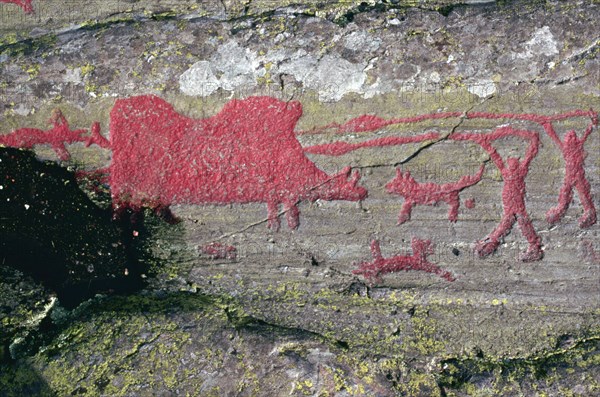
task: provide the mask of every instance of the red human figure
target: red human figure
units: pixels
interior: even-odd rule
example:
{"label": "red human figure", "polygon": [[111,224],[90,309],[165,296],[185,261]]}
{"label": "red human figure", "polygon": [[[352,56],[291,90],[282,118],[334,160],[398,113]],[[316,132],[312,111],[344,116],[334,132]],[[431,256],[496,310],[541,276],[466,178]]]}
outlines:
{"label": "red human figure", "polygon": [[477,183],[481,180],[485,167],[483,164],[475,175],[467,175],[460,178],[459,181],[440,185],[433,183],[419,183],[411,176],[409,171],[402,173],[401,169],[397,167],[397,177],[386,185],[386,190],[390,193],[394,193],[404,197],[404,202],[399,215],[398,224],[402,224],[410,219],[412,208],[415,204],[434,205],[441,201],[446,202],[450,207],[448,213],[448,219],[452,222],[456,222],[457,220],[460,203],[459,195],[462,190]]}
{"label": "red human figure", "polygon": [[83,136],[87,131],[83,129],[79,130],[70,130],[69,123],[59,109],[55,109],[52,113],[49,123],[53,125],[53,128],[47,131],[33,128],[22,128],[5,135],[0,135],[0,144],[12,147],[25,148],[29,149],[38,144],[50,144],[53,148],[60,160],[65,161],[70,160],[70,155],[64,145],[76,142],[82,142]]}
{"label": "red human figure", "polygon": [[[519,224],[523,236],[527,239],[529,246],[526,252],[521,254],[520,259],[526,262],[536,261],[542,259],[541,239],[537,234],[526,211],[525,198],[526,188],[525,179],[528,173],[530,164],[537,154],[539,147],[539,134],[535,132],[514,129],[510,127],[500,127],[490,134],[485,135],[477,134],[454,134],[450,137],[456,140],[472,140],[478,143],[482,148],[488,152],[492,160],[501,172],[504,182],[502,193],[503,213],[500,223],[484,240],[477,242],[476,251],[482,258],[494,252],[499,245],[502,238],[509,234],[515,222]],[[529,141],[529,145],[523,160],[512,157],[507,158],[506,163],[491,144],[491,142],[506,136],[518,136]]]}
{"label": "red human figure", "polygon": [[379,243],[376,239],[371,242],[371,251],[373,258],[373,262],[364,262],[359,265],[359,269],[354,270],[352,274],[358,274],[362,275],[371,282],[377,282],[381,281],[381,275],[394,272],[413,270],[436,274],[449,281],[456,281],[450,272],[445,271],[436,265],[427,260],[427,256],[434,254],[434,247],[430,240],[421,240],[413,237],[411,244],[413,254],[407,256],[399,255],[387,258],[382,257]]}
{"label": "red human figure", "polygon": [[585,142],[590,135],[593,129],[598,123],[597,114],[596,117],[592,117],[592,122],[587,128],[581,139],[577,135],[575,131],[571,130],[566,133],[562,142],[550,122],[543,123],[544,129],[553,140],[562,152],[565,163],[565,175],[561,189],[559,194],[558,205],[547,212],[546,217],[548,223],[553,224],[557,223],[565,214],[573,198],[573,189],[577,190],[581,203],[584,208],[584,212],[579,221],[580,228],[586,228],[591,226],[597,222],[596,210],[591,197],[591,186],[585,176],[584,162],[586,155],[584,148]]}

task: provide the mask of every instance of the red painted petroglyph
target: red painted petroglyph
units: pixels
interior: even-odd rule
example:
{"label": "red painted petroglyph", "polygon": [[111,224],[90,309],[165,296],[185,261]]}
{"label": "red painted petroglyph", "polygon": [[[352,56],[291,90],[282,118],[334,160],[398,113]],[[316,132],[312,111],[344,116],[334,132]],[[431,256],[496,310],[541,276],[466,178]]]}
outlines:
{"label": "red painted petroglyph", "polygon": [[358,143],[337,142],[311,146],[303,149],[306,153],[328,155],[335,156],[339,156],[361,148],[374,147],[393,146],[439,139],[439,133],[430,132],[418,136],[406,137],[385,137]]}
{"label": "red painted petroglyph", "polygon": [[353,274],[362,275],[371,282],[381,282],[381,275],[402,271],[421,271],[435,274],[449,281],[455,280],[451,273],[443,270],[438,266],[428,261],[426,258],[434,253],[434,247],[430,240],[421,240],[414,237],[411,242],[412,251],[412,255],[399,255],[387,258],[383,258],[381,254],[380,245],[377,240],[372,240],[371,245],[372,261],[360,263],[358,269],[353,271]]}
{"label": "red painted petroglyph", "polygon": [[22,8],[25,13],[31,13],[33,12],[32,1],[30,0],[0,0],[0,2],[7,3],[12,3],[17,5]]}
{"label": "red painted petroglyph", "polygon": [[558,206],[549,210],[546,214],[547,221],[551,224],[557,223],[565,214],[573,198],[573,188],[577,190],[581,203],[584,208],[584,213],[580,219],[579,224],[581,228],[589,227],[596,223],[597,219],[596,214],[596,210],[591,197],[591,186],[585,176],[584,161],[586,154],[584,147],[585,142],[593,130],[594,126],[598,124],[597,117],[587,128],[582,138],[578,138],[575,131],[571,130],[566,133],[562,142],[550,123],[544,123],[544,128],[562,152],[565,163],[565,175],[563,184],[560,190]]}
{"label": "red painted petroglyph", "polygon": [[[586,154],[584,148],[585,142],[593,130],[598,124],[598,113],[590,109],[589,111],[577,110],[551,116],[547,116],[531,114],[497,114],[481,112],[474,112],[466,114],[468,118],[500,119],[509,119],[529,121],[542,125],[546,132],[562,152],[565,163],[565,178],[559,194],[559,202],[557,207],[550,209],[546,214],[547,221],[551,224],[557,223],[563,217],[571,202],[573,195],[573,189],[577,190],[581,203],[584,208],[584,213],[579,221],[580,228],[585,228],[595,224],[597,220],[596,210],[591,197],[591,188],[589,182],[585,176],[584,161]],[[562,142],[551,123],[575,117],[590,117],[591,121],[582,137],[578,138],[575,131],[571,130],[566,133]]]}
{"label": "red painted petroglyph", "polygon": [[475,208],[475,200],[474,198],[470,198],[466,200],[465,201],[465,207],[469,209],[471,209]]}
{"label": "red painted petroglyph", "polygon": [[302,112],[300,103],[293,101],[288,103],[268,97],[256,97],[228,102],[217,115],[206,119],[191,119],[176,112],[170,104],[155,96],[147,95],[118,100],[111,112],[110,143],[113,153],[109,179],[114,209],[118,211],[124,208],[138,209],[142,207],[164,208],[177,203],[193,204],[210,203],[220,204],[261,202],[267,204],[269,228],[279,229],[278,206],[283,203],[289,228],[296,229],[299,223],[299,211],[297,205],[298,201],[335,200],[359,201],[366,197],[368,191],[357,185],[359,172],[352,173],[349,167],[332,176],[326,174],[307,158],[294,133],[294,127]]}
{"label": "red painted petroglyph", "polygon": [[[487,256],[494,252],[501,242],[502,238],[509,234],[515,222],[518,222],[522,233],[529,243],[527,251],[521,255],[521,260],[528,262],[538,260],[542,258],[541,240],[534,228],[526,210],[525,201],[526,188],[525,179],[528,173],[530,164],[537,154],[539,147],[539,133],[521,130],[516,130],[511,127],[502,127],[489,134],[456,133],[450,136],[455,140],[470,140],[477,143],[488,152],[492,160],[501,172],[504,182],[502,193],[503,213],[500,223],[495,230],[483,240],[477,243],[476,252],[483,257]],[[496,140],[509,136],[517,136],[529,141],[529,146],[522,161],[517,158],[511,157],[507,158],[506,163],[490,143]]]}
{"label": "red painted petroglyph", "polygon": [[202,247],[201,246],[201,251],[212,259],[236,259],[236,248],[233,246],[227,245],[217,242],[213,242]]}
{"label": "red painted petroglyph", "polygon": [[397,167],[397,177],[386,185],[386,190],[390,193],[397,194],[404,197],[404,202],[399,215],[398,224],[402,224],[410,219],[413,206],[417,204],[426,205],[434,205],[443,201],[449,205],[448,219],[452,222],[456,222],[457,220],[460,203],[459,195],[462,190],[475,184],[481,180],[485,167],[483,164],[477,174],[460,177],[459,181],[440,185],[433,183],[417,183],[408,170],[403,173],[401,169]]}
{"label": "red painted petroglyph", "polygon": [[31,149],[34,145],[43,144],[48,144],[52,146],[60,160],[65,161],[70,160],[70,155],[64,145],[82,141],[83,137],[87,132],[86,130],[71,130],[67,121],[60,110],[56,109],[48,122],[54,126],[48,131],[32,128],[22,128],[5,135],[0,135],[0,144],[11,147],[26,148]]}
{"label": "red painted petroglyph", "polygon": [[[412,136],[376,138],[357,143],[335,142],[302,148],[295,135],[324,133],[347,134],[375,131],[391,125],[454,118],[528,121],[540,125],[559,148],[565,161],[565,176],[557,206],[546,213],[549,223],[558,222],[564,215],[576,189],[585,212],[579,222],[581,227],[588,227],[597,222],[596,213],[584,167],[584,144],[598,122],[597,112],[579,110],[548,116],[529,114],[470,112],[466,113],[454,112],[427,114],[413,117],[384,119],[374,115],[361,115],[342,124],[334,123],[307,131],[293,131],[302,111],[300,103],[280,101],[270,97],[256,97],[229,101],[216,116],[204,119],[191,119],[176,112],[171,105],[156,96],[146,95],[116,101],[110,117],[110,142],[100,134],[100,123],[92,123],[90,136],[83,130],[71,130],[65,117],[57,109],[50,120],[53,127],[47,131],[31,128],[22,128],[0,137],[0,144],[24,148],[39,144],[50,144],[62,161],[70,158],[64,144],[79,142],[112,150],[114,159],[108,168],[94,172],[108,175],[101,181],[109,183],[116,215],[128,210],[138,211],[143,207],[152,208],[167,219],[174,220],[168,206],[179,203],[192,204],[267,203],[268,227],[278,229],[278,205],[283,205],[289,227],[295,230],[299,223],[298,202],[321,200],[363,200],[368,192],[358,185],[359,175],[347,167],[334,176],[327,175],[306,157],[306,153],[340,156],[361,148],[391,146],[442,140],[439,132],[427,132]],[[492,253],[517,222],[529,245],[521,259],[531,261],[542,258],[541,240],[534,229],[525,207],[526,177],[540,144],[538,132],[501,127],[490,133],[453,133],[446,139],[474,142],[486,150],[502,174],[504,182],[502,193],[503,215],[498,227],[475,247],[481,257]],[[477,174],[463,176],[458,181],[444,184],[418,183],[407,173],[398,172],[397,177],[386,185],[388,191],[405,198],[399,219],[400,223],[408,221],[413,205],[432,205],[445,201],[449,206],[448,220],[456,221],[461,190],[480,182],[483,166]],[[529,143],[522,160],[515,158],[502,159],[491,142],[510,136],[521,138]],[[590,117],[592,121],[580,138],[572,129],[559,138],[553,123],[576,117]],[[402,268],[406,262],[397,257],[384,259],[379,255],[373,263],[380,263],[383,269]],[[475,200],[471,198],[465,201],[466,208],[474,208]]]}
{"label": "red painted petroglyph", "polygon": [[352,119],[343,124],[336,123],[332,123],[322,127],[318,127],[307,131],[298,131],[297,135],[310,134],[319,134],[330,131],[336,134],[356,133],[361,132],[374,131],[390,125],[399,124],[405,124],[416,123],[428,120],[444,119],[464,116],[464,113],[458,112],[444,112],[440,113],[426,114],[412,117],[400,118],[384,119],[374,115],[362,115]]}

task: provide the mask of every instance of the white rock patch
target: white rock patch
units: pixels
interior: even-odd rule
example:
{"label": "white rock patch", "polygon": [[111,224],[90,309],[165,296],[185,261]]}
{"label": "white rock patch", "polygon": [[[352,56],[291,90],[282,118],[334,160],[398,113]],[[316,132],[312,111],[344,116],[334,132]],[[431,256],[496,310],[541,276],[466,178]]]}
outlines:
{"label": "white rock patch", "polygon": [[468,85],[467,90],[472,94],[476,95],[481,98],[486,98],[494,94],[497,90],[496,85],[492,80],[486,79],[488,80],[481,80],[474,83]]}
{"label": "white rock patch", "polygon": [[524,44],[527,49],[528,57],[531,57],[541,55],[550,56],[558,54],[559,52],[556,41],[548,25],[541,28],[536,30],[533,35],[531,39]]}
{"label": "white rock patch", "polygon": [[220,88],[231,91],[241,87],[256,86],[256,76],[264,75],[264,68],[259,69],[255,54],[242,48],[234,41],[230,41],[220,47],[210,60],[199,61],[194,64],[180,76],[179,80],[180,90],[186,95],[206,97]]}

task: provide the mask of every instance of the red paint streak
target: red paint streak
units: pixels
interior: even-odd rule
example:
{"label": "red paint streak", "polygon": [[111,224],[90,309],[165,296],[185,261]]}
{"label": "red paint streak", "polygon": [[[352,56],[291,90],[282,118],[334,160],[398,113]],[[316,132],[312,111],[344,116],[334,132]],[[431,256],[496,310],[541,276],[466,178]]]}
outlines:
{"label": "red paint streak", "polygon": [[70,130],[68,122],[60,110],[55,109],[49,121],[53,126],[50,130],[44,131],[39,129],[29,128],[22,128],[5,135],[0,135],[0,144],[12,147],[25,148],[29,149],[38,144],[48,144],[52,146],[60,160],[65,161],[70,160],[70,155],[64,145],[82,141],[82,137],[87,131],[82,129],[80,130]]}
{"label": "red paint streak", "polygon": [[312,146],[304,148],[305,153],[319,154],[335,156],[339,156],[361,148],[391,146],[421,142],[429,140],[435,140],[439,139],[439,133],[430,132],[418,136],[406,137],[385,137],[371,140],[359,143],[336,142],[325,144]]}
{"label": "red paint streak", "polygon": [[[487,236],[484,240],[477,243],[476,251],[482,258],[494,252],[499,245],[502,238],[509,234],[515,222],[518,222],[522,233],[529,243],[527,251],[521,255],[521,260],[528,262],[542,259],[541,239],[537,234],[526,211],[525,200],[526,188],[525,179],[528,173],[530,164],[537,154],[539,147],[539,133],[521,130],[516,130],[511,127],[500,127],[490,134],[456,133],[449,137],[455,140],[471,140],[476,142],[489,153],[490,157],[501,172],[504,182],[502,193],[503,213],[500,223],[494,231]],[[507,158],[505,162],[490,143],[496,140],[508,136],[517,136],[529,141],[529,145],[523,160],[512,157]]]}
{"label": "red paint streak", "polygon": [[464,176],[456,182],[439,185],[434,183],[419,183],[411,176],[409,170],[403,173],[401,169],[397,167],[397,177],[386,185],[386,190],[390,193],[398,194],[404,198],[404,202],[399,215],[398,224],[402,224],[410,219],[411,213],[413,206],[417,204],[428,205],[434,205],[442,201],[449,205],[448,219],[452,222],[456,222],[460,203],[459,195],[462,190],[475,184],[481,180],[485,167],[483,164],[477,174]]}
{"label": "red paint streak", "polygon": [[584,161],[586,154],[584,147],[585,142],[598,122],[597,116],[587,128],[581,139],[579,138],[574,130],[567,131],[562,142],[551,124],[547,122],[543,124],[545,130],[562,152],[565,163],[565,177],[559,195],[559,201],[558,206],[549,210],[546,214],[547,221],[551,224],[557,223],[565,214],[573,198],[573,189],[577,190],[581,203],[584,208],[584,213],[580,219],[579,224],[581,228],[589,227],[596,223],[597,219],[595,207],[592,200],[590,184],[585,176]]}
{"label": "red paint streak", "polygon": [[201,249],[204,254],[209,255],[213,259],[236,259],[236,250],[235,246],[225,245],[218,242],[213,242],[206,245],[201,248]]}
{"label": "red paint streak", "polygon": [[343,124],[333,123],[306,131],[297,131],[296,135],[311,134],[320,134],[332,129],[335,134],[355,133],[360,132],[373,131],[391,125],[397,124],[416,123],[428,120],[443,119],[463,116],[465,113],[457,112],[446,112],[442,113],[425,114],[417,116],[404,118],[385,119],[372,115],[362,115],[352,119]]}
{"label": "red paint streak", "polygon": [[228,102],[218,114],[206,119],[192,119],[179,114],[165,101],[155,96],[145,95],[116,101],[111,113],[110,136],[113,155],[110,171],[110,183],[114,209],[118,212],[124,208],[139,209],[143,206],[157,208],[179,203],[191,204],[210,203],[218,204],[262,202],[267,204],[269,227],[278,229],[278,205],[283,204],[289,227],[294,230],[299,224],[298,201],[343,200],[358,201],[366,198],[367,190],[357,185],[359,178],[358,171],[351,175],[349,166],[333,177],[326,174],[307,158],[294,133],[294,127],[302,112],[301,103],[294,101],[288,103],[269,97],[256,97]]}
{"label": "red paint streak", "polygon": [[564,120],[571,118],[588,116],[597,118],[599,116],[592,110],[587,111],[581,110],[574,110],[567,112],[549,116],[533,114],[473,112],[464,113],[462,112],[446,112],[426,114],[411,117],[401,118],[384,119],[374,115],[362,115],[352,119],[343,124],[335,123],[331,123],[325,126],[315,128],[305,131],[297,131],[296,135],[311,134],[317,134],[324,133],[330,130],[336,134],[341,134],[374,131],[390,125],[399,124],[411,124],[429,120],[444,119],[460,117],[465,117],[469,119],[511,119],[516,120],[529,121],[541,124]]}
{"label": "red paint streak", "polygon": [[0,0],[0,2],[7,3],[12,3],[17,5],[22,8],[25,13],[31,13],[33,12],[33,8],[31,2],[33,1],[29,0]]}
{"label": "red paint streak", "polygon": [[412,255],[405,256],[399,255],[387,258],[382,257],[379,243],[376,239],[371,242],[371,251],[374,261],[359,263],[359,269],[353,271],[353,274],[358,274],[362,275],[371,282],[380,282],[382,275],[395,272],[413,270],[436,274],[449,281],[456,281],[450,272],[445,271],[436,265],[427,260],[427,256],[434,254],[434,248],[430,240],[421,240],[414,237],[411,242],[412,251]]}
{"label": "red paint streak", "polygon": [[598,117],[597,113],[592,110],[584,111],[586,110],[575,110],[567,112],[549,116],[533,114],[524,114],[502,113],[472,112],[467,113],[466,117],[470,119],[480,118],[485,119],[511,119],[516,120],[529,121],[541,124],[564,120],[577,117]]}

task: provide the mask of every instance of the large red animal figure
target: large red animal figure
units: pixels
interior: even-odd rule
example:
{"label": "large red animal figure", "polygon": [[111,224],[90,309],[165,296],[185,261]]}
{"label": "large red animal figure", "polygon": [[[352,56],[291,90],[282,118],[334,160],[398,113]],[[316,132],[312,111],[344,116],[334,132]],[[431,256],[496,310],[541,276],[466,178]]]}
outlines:
{"label": "large red animal figure", "polygon": [[278,205],[283,204],[289,228],[296,229],[299,223],[299,211],[297,205],[299,201],[334,200],[360,201],[366,197],[367,190],[357,185],[359,178],[358,171],[351,175],[349,166],[336,175],[331,176],[322,171],[307,158],[294,133],[294,128],[302,112],[301,104],[295,101],[285,102],[269,97],[252,97],[228,102],[216,116],[204,119],[192,119],[177,113],[170,104],[156,96],[147,95],[118,100],[111,112],[110,143],[113,153],[109,179],[114,210],[119,211],[125,208],[138,209],[142,207],[161,209],[177,203],[195,204],[208,203],[220,204],[261,202],[267,204],[269,228],[279,228]]}
{"label": "large red animal figure", "polygon": [[326,174],[307,158],[294,133],[294,128],[302,112],[301,104],[295,101],[285,102],[269,97],[256,97],[228,102],[217,115],[204,119],[192,119],[177,113],[170,104],[156,96],[146,95],[117,100],[110,114],[110,141],[101,136],[99,123],[93,123],[90,137],[84,137],[85,130],[70,131],[67,120],[57,111],[51,121],[55,128],[48,131],[25,128],[0,137],[0,144],[30,148],[35,144],[51,144],[63,161],[70,157],[64,147],[65,143],[84,142],[112,150],[112,163],[103,171],[109,175],[105,179],[110,185],[113,209],[117,217],[127,210],[139,211],[144,207],[154,209],[168,219],[173,219],[168,208],[173,204],[197,204],[208,203],[221,204],[258,202],[268,204],[268,227],[279,229],[278,206],[283,203],[289,228],[294,229],[299,226],[299,211],[297,205],[300,201],[333,200],[359,201],[367,197],[367,190],[358,186],[359,174],[347,167],[334,176]]}

